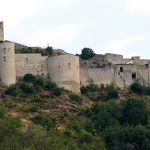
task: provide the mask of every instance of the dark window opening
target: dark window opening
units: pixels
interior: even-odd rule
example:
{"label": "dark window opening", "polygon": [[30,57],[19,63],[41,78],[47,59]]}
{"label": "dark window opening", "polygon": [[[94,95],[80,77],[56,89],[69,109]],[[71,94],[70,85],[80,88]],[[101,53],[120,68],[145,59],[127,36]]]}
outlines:
{"label": "dark window opening", "polygon": [[30,61],[28,60],[30,59],[26,58],[26,62]]}
{"label": "dark window opening", "polygon": [[61,67],[59,66],[58,66],[59,68]]}
{"label": "dark window opening", "polygon": [[149,66],[149,64],[146,64],[146,68],[150,67]]}
{"label": "dark window opening", "polygon": [[72,64],[68,63],[69,66]]}
{"label": "dark window opening", "polygon": [[136,73],[132,73],[132,79],[136,79]]}
{"label": "dark window opening", "polygon": [[120,67],[120,72],[123,72],[123,67]]}

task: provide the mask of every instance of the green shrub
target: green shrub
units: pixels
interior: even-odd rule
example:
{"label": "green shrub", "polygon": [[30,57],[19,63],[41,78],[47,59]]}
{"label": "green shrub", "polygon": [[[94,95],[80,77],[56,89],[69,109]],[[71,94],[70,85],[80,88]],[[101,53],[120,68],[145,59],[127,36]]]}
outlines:
{"label": "green shrub", "polygon": [[21,89],[24,93],[31,94],[35,93],[35,89],[32,83],[24,82],[22,82],[20,86]]}
{"label": "green shrub", "polygon": [[132,85],[130,87],[131,91],[132,91],[137,94],[143,94],[144,90],[144,88],[140,83],[136,82],[132,83]]}
{"label": "green shrub", "polygon": [[47,81],[45,85],[45,89],[46,88],[50,90],[57,88],[57,87],[56,83],[49,81]]}
{"label": "green shrub", "polygon": [[79,142],[80,143],[84,144],[84,143],[88,144],[93,142],[93,136],[88,132],[83,131],[83,132],[80,133]]}
{"label": "green shrub", "polygon": [[129,99],[123,103],[122,116],[122,121],[123,123],[127,123],[132,125],[136,125],[140,124],[145,125],[148,123],[148,111],[146,109],[146,105],[144,101],[145,100],[143,100],[132,98],[133,99]]}
{"label": "green shrub", "polygon": [[21,92],[21,91],[17,85],[10,85],[5,92],[5,93],[9,95],[16,96],[20,94]]}
{"label": "green shrub", "polygon": [[150,86],[146,86],[148,87],[145,87],[144,93],[145,95],[149,95],[150,97]]}
{"label": "green shrub", "polygon": [[44,82],[43,78],[42,78],[38,76],[34,78],[36,79],[33,80],[33,82],[35,86],[44,87],[45,82]]}
{"label": "green shrub", "polygon": [[23,80],[23,81],[28,82],[34,82],[35,78],[34,75],[27,73],[29,74],[24,75]]}
{"label": "green shrub", "polygon": [[32,105],[28,107],[28,111],[31,112],[37,112],[38,110],[38,106],[36,105]]}
{"label": "green shrub", "polygon": [[60,96],[63,91],[63,88],[62,88],[57,87],[53,89],[53,94],[56,96]]}
{"label": "green shrub", "polygon": [[42,103],[44,100],[40,97],[42,96],[36,95],[34,95],[32,99],[32,101],[38,103]]}
{"label": "green shrub", "polygon": [[72,94],[68,96],[70,97],[70,99],[75,102],[80,103],[82,102],[82,100],[80,96],[76,94]]}
{"label": "green shrub", "polygon": [[110,85],[106,87],[106,100],[118,98],[119,94],[118,96],[118,91],[116,87],[114,85]]}
{"label": "green shrub", "polygon": [[0,107],[0,118],[4,118],[6,115],[6,110],[5,112],[4,108]]}
{"label": "green shrub", "polygon": [[[108,127],[112,126],[116,126],[120,124],[118,120],[118,116],[115,114],[119,113],[117,106],[118,108],[118,105],[117,104],[112,106],[113,107],[110,107],[111,103],[110,105],[102,104],[97,104],[92,107],[92,108],[88,110],[86,114],[91,118],[94,124],[96,130],[99,132]],[[113,108],[114,106],[114,110]],[[117,113],[116,111],[117,110]]]}
{"label": "green shrub", "polygon": [[65,137],[69,137],[69,139],[72,135],[71,131],[66,130],[65,132],[64,130],[64,135]]}
{"label": "green shrub", "polygon": [[106,146],[107,149],[110,150],[148,150],[150,147],[149,142],[150,144],[150,130],[149,130],[142,126],[120,126],[118,127],[112,127],[108,128],[103,132],[105,140]]}
{"label": "green shrub", "polygon": [[80,89],[80,90],[82,94],[86,94],[88,92],[95,92],[100,90],[99,86],[96,84],[95,84],[93,80],[89,80],[87,85],[85,86],[82,85]]}
{"label": "green shrub", "polygon": [[47,116],[41,115],[37,115],[36,117],[31,120],[36,124],[38,124],[44,127],[48,130],[54,129],[55,127],[55,123],[54,119],[51,118]]}

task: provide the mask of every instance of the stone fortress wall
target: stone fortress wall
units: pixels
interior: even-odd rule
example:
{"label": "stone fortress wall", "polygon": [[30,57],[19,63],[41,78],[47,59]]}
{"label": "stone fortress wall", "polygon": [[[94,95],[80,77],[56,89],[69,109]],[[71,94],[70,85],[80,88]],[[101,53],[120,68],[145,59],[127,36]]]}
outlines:
{"label": "stone fortress wall", "polygon": [[125,88],[132,84],[134,82],[138,80],[141,84],[145,85],[149,85],[150,83],[150,60],[142,59],[140,59],[140,57],[125,58],[124,59],[122,55],[112,54],[108,53],[110,54],[101,55],[97,55],[93,58],[88,60],[84,60],[80,59],[80,81],[82,85],[84,85],[88,84],[87,80],[92,79],[97,84],[104,84],[104,85],[113,83],[114,84],[122,88]]}
{"label": "stone fortress wall", "polygon": [[[88,60],[84,60],[74,55],[59,51],[54,53],[54,56],[43,56],[40,54],[33,53],[29,54],[15,54],[15,44],[12,42],[4,42],[3,22],[0,22],[0,80],[2,84],[9,85],[15,83],[17,79],[24,76],[25,74],[30,73],[34,75],[39,75],[50,79],[58,84],[58,86],[63,87],[70,90],[74,92],[79,92],[82,85],[87,85],[89,80],[93,80],[97,84],[104,84],[104,85],[112,83],[122,88],[125,88],[132,84],[134,81],[138,80],[141,84],[148,85],[150,84],[150,60],[142,59],[137,56],[130,58],[125,58],[121,55],[106,53],[105,55],[99,54]],[[59,55],[55,54],[59,52]]]}

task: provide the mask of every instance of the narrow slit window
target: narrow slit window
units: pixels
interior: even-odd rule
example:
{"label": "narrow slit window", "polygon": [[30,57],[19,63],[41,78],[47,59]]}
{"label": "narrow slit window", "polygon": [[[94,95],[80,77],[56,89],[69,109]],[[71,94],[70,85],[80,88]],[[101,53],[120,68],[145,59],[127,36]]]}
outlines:
{"label": "narrow slit window", "polygon": [[123,72],[123,67],[120,67],[120,72]]}

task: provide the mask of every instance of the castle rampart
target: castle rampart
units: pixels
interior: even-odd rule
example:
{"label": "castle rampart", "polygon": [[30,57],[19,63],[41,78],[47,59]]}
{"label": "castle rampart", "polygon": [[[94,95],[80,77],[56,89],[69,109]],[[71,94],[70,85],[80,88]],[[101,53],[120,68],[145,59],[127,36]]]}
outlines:
{"label": "castle rampart", "polygon": [[0,80],[2,84],[9,85],[15,83],[17,79],[24,76],[25,74],[30,73],[34,75],[39,75],[45,78],[48,78],[55,82],[58,86],[63,87],[70,90],[75,92],[79,92],[82,85],[87,85],[88,83],[87,81],[92,79],[95,83],[100,85],[102,84],[106,85],[112,83],[122,88],[126,88],[134,82],[138,80],[141,84],[146,85],[150,85],[150,60],[145,59],[141,59],[137,56],[130,58],[125,58],[121,55],[108,53],[104,55],[100,54],[96,55],[92,58],[88,60],[84,60],[77,56],[71,55],[73,54],[68,54],[63,51],[58,49],[54,52],[52,56],[43,56],[39,53],[21,54],[15,54],[15,44],[12,42],[4,42],[3,22],[0,22]]}

